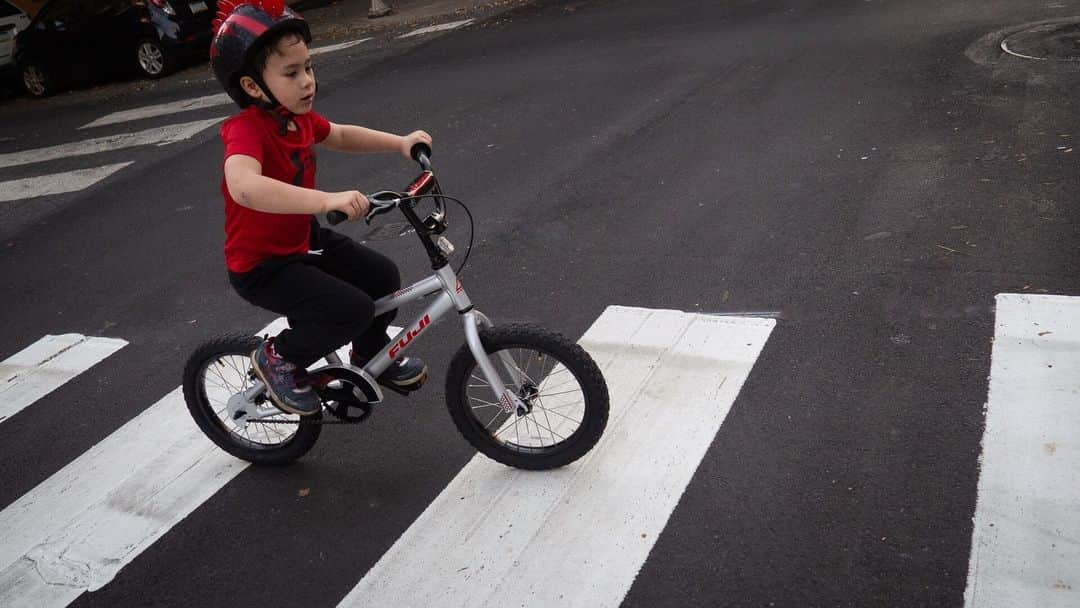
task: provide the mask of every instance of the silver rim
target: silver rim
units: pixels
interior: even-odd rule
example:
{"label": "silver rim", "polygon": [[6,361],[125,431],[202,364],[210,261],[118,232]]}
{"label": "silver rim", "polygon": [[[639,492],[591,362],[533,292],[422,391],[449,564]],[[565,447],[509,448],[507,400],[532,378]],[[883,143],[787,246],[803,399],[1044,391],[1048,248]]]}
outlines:
{"label": "silver rim", "polygon": [[[505,386],[516,392],[519,398],[531,406],[531,411],[506,413],[500,408],[489,385],[477,367],[473,368],[466,384],[465,395],[469,413],[494,441],[510,449],[527,451],[552,448],[566,441],[581,428],[585,415],[585,393],[577,377],[559,361],[547,353],[531,349],[515,348],[489,354]],[[503,363],[502,354],[507,354],[513,362],[513,374]]]}
{"label": "silver rim", "polygon": [[[259,421],[253,421],[244,426],[238,425],[230,418],[227,405],[230,398],[252,386],[252,381],[248,373],[251,363],[250,355],[228,354],[209,362],[203,370],[200,379],[210,409],[214,412],[223,428],[243,443],[259,446],[279,446],[291,440],[296,433],[298,426],[294,424],[265,424]],[[279,420],[298,421],[299,416],[283,413],[273,416],[267,420]]]}
{"label": "silver rim", "polygon": [[161,49],[155,44],[151,42],[144,42],[138,46],[138,61],[140,66],[143,71],[150,75],[157,75],[161,73],[164,67],[164,56]]}
{"label": "silver rim", "polygon": [[31,65],[23,68],[23,78],[24,84],[29,92],[34,95],[43,95],[45,91],[46,76],[37,66]]}

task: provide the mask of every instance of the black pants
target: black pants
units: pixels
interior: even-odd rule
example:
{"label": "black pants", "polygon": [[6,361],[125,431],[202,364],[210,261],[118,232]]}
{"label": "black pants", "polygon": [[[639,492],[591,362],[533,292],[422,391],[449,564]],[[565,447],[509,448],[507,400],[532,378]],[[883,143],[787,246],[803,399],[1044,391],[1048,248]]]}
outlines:
{"label": "black pants", "polygon": [[290,325],[275,338],[275,350],[286,360],[305,367],[351,340],[355,355],[360,358],[370,358],[389,342],[386,331],[395,314],[394,310],[374,319],[374,300],[400,289],[400,275],[396,266],[390,259],[342,235],[324,228],[313,229],[312,247],[321,246],[323,254],[308,254],[270,259],[246,273],[229,273],[230,282],[242,298],[256,305],[287,317]]}

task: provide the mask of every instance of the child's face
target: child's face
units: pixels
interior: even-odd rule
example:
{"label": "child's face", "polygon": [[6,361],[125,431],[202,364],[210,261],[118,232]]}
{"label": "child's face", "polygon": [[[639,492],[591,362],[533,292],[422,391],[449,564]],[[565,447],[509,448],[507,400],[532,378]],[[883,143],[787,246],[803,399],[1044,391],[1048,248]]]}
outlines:
{"label": "child's face", "polygon": [[308,45],[299,36],[287,36],[278,41],[274,51],[269,54],[263,74],[263,80],[279,102],[293,114],[303,114],[312,110],[315,93],[315,78],[311,63]]}

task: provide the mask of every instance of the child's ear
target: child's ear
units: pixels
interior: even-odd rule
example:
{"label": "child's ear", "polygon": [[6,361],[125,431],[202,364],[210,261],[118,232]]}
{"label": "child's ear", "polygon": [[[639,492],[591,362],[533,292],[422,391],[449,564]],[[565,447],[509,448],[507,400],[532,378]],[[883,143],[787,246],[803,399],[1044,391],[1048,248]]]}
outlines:
{"label": "child's ear", "polygon": [[258,84],[249,76],[242,76],[240,79],[240,84],[243,91],[251,97],[256,100],[264,98],[262,91]]}

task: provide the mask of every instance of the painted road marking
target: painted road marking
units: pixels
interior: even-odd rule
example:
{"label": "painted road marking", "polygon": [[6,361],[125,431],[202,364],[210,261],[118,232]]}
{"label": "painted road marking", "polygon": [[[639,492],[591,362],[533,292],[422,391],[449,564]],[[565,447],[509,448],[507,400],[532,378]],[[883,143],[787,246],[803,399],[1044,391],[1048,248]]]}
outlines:
{"label": "painted road marking", "polygon": [[332,45],[330,45],[321,47],[310,50],[310,55],[314,56],[325,53],[337,51],[356,46],[372,39],[371,37]]}
{"label": "painted road marking", "polygon": [[456,21],[417,29],[399,36],[397,37],[400,39],[443,31],[446,31],[462,27],[472,23],[474,19],[468,19],[466,20]]}
{"label": "painted road marking", "polygon": [[34,177],[0,182],[0,202],[8,202],[43,196],[79,191],[91,186],[133,163],[131,161],[103,166],[77,170]]}
{"label": "painted road marking", "polygon": [[596,448],[579,462],[559,470],[536,473],[507,468],[477,454],[338,606],[577,606],[619,606],[713,440],[776,322],[771,319],[722,317],[638,308],[609,307],[580,341],[601,366],[608,381],[612,408],[607,431]]}
{"label": "painted road marking", "polygon": [[[126,340],[98,337],[88,337],[78,334],[59,335],[47,335],[0,363],[0,422],[4,421],[127,345]],[[0,193],[4,187],[0,185]]]}
{"label": "painted road marking", "polygon": [[996,319],[982,455],[965,603],[968,608],[1030,606],[1049,608],[1080,605],[1080,444],[1080,396],[1077,383],[1080,376],[1080,297],[999,294],[996,299]]}
{"label": "painted road marking", "polygon": [[[235,459],[210,442],[194,423],[187,410],[180,386],[0,512],[0,606],[34,608],[67,606],[84,592],[102,588],[124,567],[248,466],[247,462]],[[280,317],[257,333],[275,335],[288,324]],[[348,345],[338,352],[347,358]]]}
{"label": "painted road marking", "polygon": [[213,95],[191,99],[160,104],[111,113],[79,128],[84,129],[142,119],[230,104],[233,102],[226,92]]}
{"label": "painted road marking", "polygon": [[222,118],[209,119],[151,128],[139,132],[118,134],[30,150],[26,150],[0,155],[0,168],[44,162],[62,158],[86,155],[144,145],[165,145],[185,140],[224,119]]}

